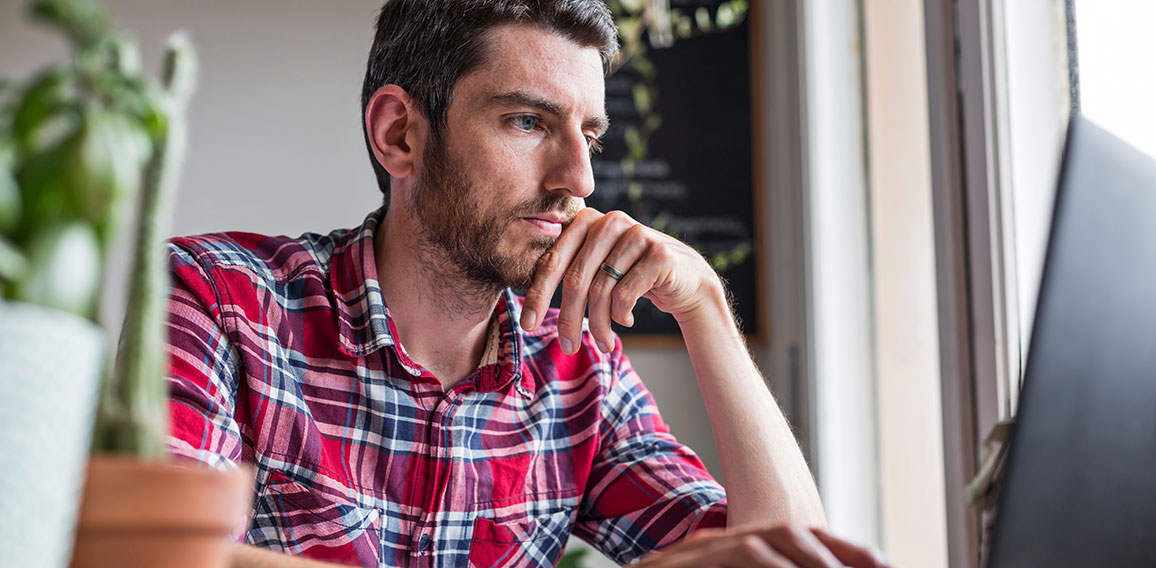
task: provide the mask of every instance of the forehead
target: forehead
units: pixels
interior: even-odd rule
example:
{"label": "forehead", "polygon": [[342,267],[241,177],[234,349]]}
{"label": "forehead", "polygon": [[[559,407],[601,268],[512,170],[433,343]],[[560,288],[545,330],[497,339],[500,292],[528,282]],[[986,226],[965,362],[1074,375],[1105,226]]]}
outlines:
{"label": "forehead", "polygon": [[515,91],[525,91],[549,100],[566,110],[576,114],[601,116],[604,112],[604,78],[600,53],[594,47],[584,47],[561,35],[532,25],[520,24],[506,24],[494,27],[488,32],[486,62],[482,66],[461,78],[455,88],[455,98],[468,103],[483,103],[494,94]]}

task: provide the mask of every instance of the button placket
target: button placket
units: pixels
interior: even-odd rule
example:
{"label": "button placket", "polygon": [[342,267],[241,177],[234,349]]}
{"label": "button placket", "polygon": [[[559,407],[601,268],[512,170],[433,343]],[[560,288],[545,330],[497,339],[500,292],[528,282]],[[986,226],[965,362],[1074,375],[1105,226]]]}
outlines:
{"label": "button placket", "polygon": [[452,442],[451,423],[454,409],[458,406],[464,394],[464,390],[449,392],[437,402],[430,416],[427,443],[431,451],[432,464],[430,474],[427,479],[426,501],[422,521],[416,532],[420,533],[414,553],[415,556],[424,557],[433,553],[433,534],[436,530],[436,516],[441,507],[436,506],[437,501],[443,503],[450,484],[450,477],[452,470]]}

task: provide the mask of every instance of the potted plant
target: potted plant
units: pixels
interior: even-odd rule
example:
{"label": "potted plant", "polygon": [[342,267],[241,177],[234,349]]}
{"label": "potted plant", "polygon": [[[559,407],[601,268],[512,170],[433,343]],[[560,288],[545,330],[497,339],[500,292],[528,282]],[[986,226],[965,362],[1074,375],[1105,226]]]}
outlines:
{"label": "potted plant", "polygon": [[[23,81],[0,81],[0,453],[17,466],[0,468],[0,558],[15,565],[63,566],[68,561],[76,526],[74,566],[221,566],[228,534],[239,528],[251,492],[246,474],[179,467],[165,461],[168,404],[164,339],[168,285],[163,242],[184,149],[184,118],[196,68],[190,44],[177,35],[167,45],[161,82],[142,77],[136,44],[110,26],[104,13],[87,0],[38,0],[31,5],[31,17],[63,33],[72,48],[70,58]],[[114,358],[100,329],[99,299],[109,254],[132,215],[133,204],[137,206],[130,285],[119,350]],[[85,460],[90,441],[92,450],[85,483]],[[180,562],[164,561],[161,556],[175,556]]]}

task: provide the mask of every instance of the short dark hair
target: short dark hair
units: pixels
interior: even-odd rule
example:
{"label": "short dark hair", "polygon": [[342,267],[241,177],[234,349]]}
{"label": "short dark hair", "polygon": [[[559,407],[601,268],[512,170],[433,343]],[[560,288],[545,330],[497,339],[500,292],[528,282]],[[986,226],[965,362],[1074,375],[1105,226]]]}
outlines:
{"label": "short dark hair", "polygon": [[377,19],[375,37],[368,59],[361,99],[363,132],[371,162],[387,205],[389,196],[389,173],[377,161],[369,142],[365,112],[372,95],[383,85],[395,84],[404,89],[430,124],[432,144],[441,143],[454,88],[459,78],[487,63],[486,42],[487,32],[495,26],[508,23],[522,23],[535,25],[560,34],[582,46],[597,48],[606,70],[618,51],[617,29],[604,0],[386,0]]}

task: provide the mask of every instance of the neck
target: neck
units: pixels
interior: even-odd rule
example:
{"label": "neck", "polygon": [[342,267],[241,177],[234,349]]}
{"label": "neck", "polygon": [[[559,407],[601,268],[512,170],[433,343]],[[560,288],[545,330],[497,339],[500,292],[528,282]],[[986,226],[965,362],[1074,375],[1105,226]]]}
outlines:
{"label": "neck", "polygon": [[376,232],[374,240],[375,256],[381,289],[399,337],[409,357],[433,373],[447,390],[470,375],[478,367],[485,348],[490,320],[502,290],[489,286],[482,286],[465,278],[439,248],[423,239],[421,230],[394,205],[387,212]]}

